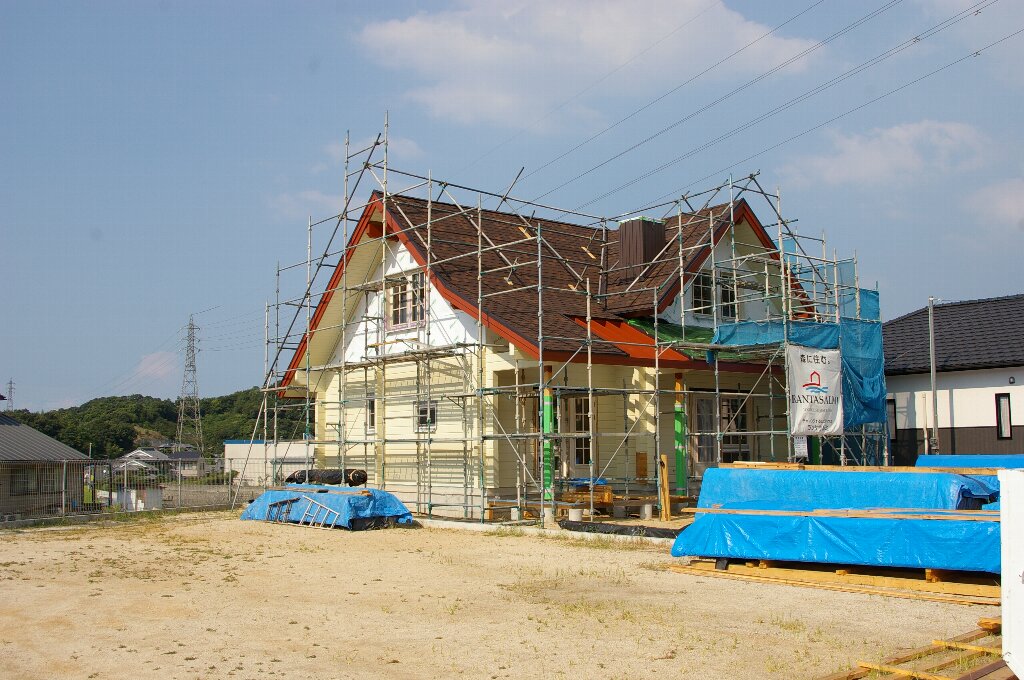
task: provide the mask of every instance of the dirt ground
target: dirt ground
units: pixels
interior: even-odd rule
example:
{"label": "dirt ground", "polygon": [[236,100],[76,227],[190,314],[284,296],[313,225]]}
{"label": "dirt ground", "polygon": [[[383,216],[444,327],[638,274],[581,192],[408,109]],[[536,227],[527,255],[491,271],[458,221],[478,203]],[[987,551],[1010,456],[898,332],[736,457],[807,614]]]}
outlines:
{"label": "dirt ground", "polygon": [[206,678],[210,677],[341,678],[724,678],[808,678],[974,628],[979,617],[998,615],[998,608],[944,604],[689,576],[664,570],[672,560],[666,548],[601,539],[589,541],[531,536],[505,531],[486,533],[440,529],[392,530],[351,533],[240,521],[223,511],[106,526],[0,531],[0,676],[11,678]]}

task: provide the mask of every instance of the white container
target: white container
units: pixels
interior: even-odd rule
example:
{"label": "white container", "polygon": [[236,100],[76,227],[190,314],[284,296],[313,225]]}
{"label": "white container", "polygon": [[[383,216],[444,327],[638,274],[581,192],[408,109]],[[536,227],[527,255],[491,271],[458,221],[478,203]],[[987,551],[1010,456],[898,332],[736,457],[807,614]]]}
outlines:
{"label": "white container", "polygon": [[579,522],[583,520],[583,508],[570,508],[568,511],[568,520],[573,521]]}
{"label": "white container", "polygon": [[1001,566],[1002,634],[1003,658],[1011,670],[1018,676],[1024,676],[1024,539],[1024,470],[998,470],[1000,491]]}
{"label": "white container", "polygon": [[653,504],[645,504],[641,506],[641,519],[648,520],[653,519]]}

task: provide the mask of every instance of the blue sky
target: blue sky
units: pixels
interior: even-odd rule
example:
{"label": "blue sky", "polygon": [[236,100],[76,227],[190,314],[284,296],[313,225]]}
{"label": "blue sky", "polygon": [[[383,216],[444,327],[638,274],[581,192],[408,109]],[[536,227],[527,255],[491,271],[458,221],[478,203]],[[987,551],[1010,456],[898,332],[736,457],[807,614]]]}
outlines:
{"label": "blue sky", "polygon": [[[1024,289],[1018,265],[1024,233],[1024,135],[1021,131],[1023,33],[918,82],[909,83],[1024,28],[1024,4],[1011,0],[796,1],[660,0],[636,4],[607,0],[517,2],[390,3],[0,2],[0,257],[5,303],[0,310],[0,382],[15,379],[17,406],[38,409],[75,405],[98,395],[139,393],[174,397],[181,387],[183,325],[194,312],[200,327],[199,383],[203,395],[216,395],[260,383],[263,369],[263,307],[273,295],[275,266],[304,258],[306,221],[338,212],[342,194],[341,143],[348,129],[356,142],[372,139],[390,111],[393,165],[486,189],[503,190],[525,166],[517,195],[602,214],[624,213],[656,199],[759,170],[765,187],[781,189],[785,211],[806,234],[824,232],[840,254],[858,252],[861,280],[880,285],[884,316],[891,318],[926,304],[928,294],[951,300],[1017,293]],[[908,40],[905,50],[747,128],[747,124]],[[976,5],[983,10],[931,35],[928,30]],[[575,181],[569,181],[667,127],[667,131]],[[675,159],[681,160],[610,196],[598,197]],[[598,133],[603,133],[558,161],[551,161]],[[808,54],[751,83],[806,50]]]}

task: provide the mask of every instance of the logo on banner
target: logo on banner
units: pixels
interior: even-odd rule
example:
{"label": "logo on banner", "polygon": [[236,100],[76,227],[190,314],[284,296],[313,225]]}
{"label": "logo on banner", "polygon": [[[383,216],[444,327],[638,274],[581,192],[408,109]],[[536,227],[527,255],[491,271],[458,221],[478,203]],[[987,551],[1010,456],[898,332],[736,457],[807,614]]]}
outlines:
{"label": "logo on banner", "polygon": [[804,383],[803,386],[807,391],[817,394],[828,394],[828,386],[822,386],[820,373],[816,371],[812,371],[808,377],[808,382]]}

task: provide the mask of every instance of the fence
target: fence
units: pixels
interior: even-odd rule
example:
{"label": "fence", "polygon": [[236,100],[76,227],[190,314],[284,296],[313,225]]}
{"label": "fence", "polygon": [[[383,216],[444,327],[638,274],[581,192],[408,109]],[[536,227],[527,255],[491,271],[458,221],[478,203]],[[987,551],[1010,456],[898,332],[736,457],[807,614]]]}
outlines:
{"label": "fence", "polygon": [[0,523],[28,519],[60,517],[74,515],[190,508],[200,509],[229,504],[231,497],[231,481],[237,473],[222,469],[219,461],[202,460],[198,461],[145,461],[120,459],[104,461],[0,462]]}

